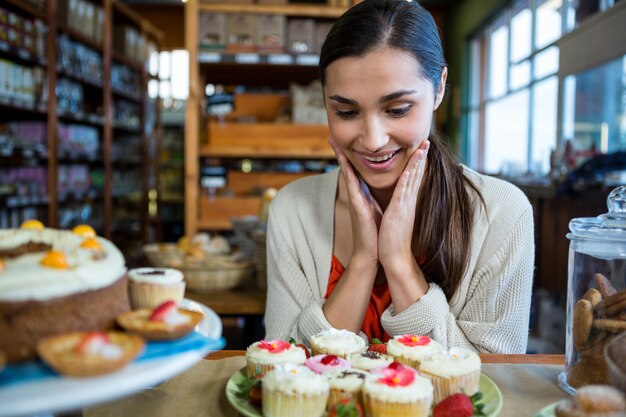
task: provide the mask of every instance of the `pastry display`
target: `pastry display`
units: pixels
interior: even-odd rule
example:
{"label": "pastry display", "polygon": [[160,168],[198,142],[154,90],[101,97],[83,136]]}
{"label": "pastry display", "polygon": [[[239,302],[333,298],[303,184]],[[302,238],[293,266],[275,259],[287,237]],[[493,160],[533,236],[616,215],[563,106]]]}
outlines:
{"label": "pastry display", "polygon": [[182,272],[178,270],[169,268],[136,268],[128,271],[130,303],[133,309],[146,308],[153,308],[169,300],[173,300],[179,305],[183,298],[185,290],[185,285]]}
{"label": "pastry display", "polygon": [[83,225],[70,231],[47,228],[37,221],[27,221],[18,229],[4,229],[0,230],[0,348],[6,354],[9,364],[34,359],[36,346],[42,338],[76,331],[112,329],[115,325],[115,317],[129,310],[129,306],[125,262],[123,255],[110,241],[96,235],[91,227]]}
{"label": "pastry display", "polygon": [[320,417],[326,409],[329,393],[329,384],[326,378],[313,372],[308,367],[288,364],[277,366],[265,375],[262,381],[262,411],[264,417]]}
{"label": "pastry display", "polygon": [[73,377],[87,377],[107,374],[123,368],[142,352],[144,345],[143,339],[139,336],[118,332],[108,332],[94,331],[92,332],[76,332],[42,339],[37,346],[37,352],[44,362],[60,374]]}
{"label": "pastry display", "polygon": [[285,341],[279,340],[272,340],[268,341],[262,340],[251,344],[247,349],[245,353],[247,374],[248,378],[266,374],[278,364],[291,363],[297,365],[303,365],[306,359],[306,352],[300,347]]}
{"label": "pastry display", "polygon": [[426,357],[435,353],[444,351],[443,346],[427,336],[408,334],[396,336],[387,342],[387,353],[397,361],[413,368],[419,369],[421,361]]}
{"label": "pastry display", "polygon": [[626,289],[618,291],[604,275],[596,273],[593,278],[597,288],[590,288],[585,293],[574,305],[572,317],[572,339],[577,355],[573,362],[569,364],[567,377],[569,384],[576,388],[592,384],[608,384],[607,364],[604,355],[605,345],[618,334],[626,330]]}
{"label": "pastry display", "polygon": [[310,338],[311,355],[325,354],[334,355],[345,358],[354,353],[360,353],[365,351],[367,347],[365,340],[358,335],[350,331],[331,328],[315,335]]}
{"label": "pastry display", "polygon": [[558,404],[555,410],[556,417],[622,417],[626,416],[626,398],[622,392],[610,386],[604,385],[588,385],[578,389],[572,397],[562,401]]}
{"label": "pastry display", "polygon": [[188,334],[203,320],[204,315],[199,312],[178,307],[176,303],[170,300],[165,302],[153,309],[144,308],[127,312],[120,315],[117,319],[117,323],[125,330],[129,332],[138,334],[149,340],[171,340],[179,338]]}
{"label": "pastry display", "polygon": [[396,416],[401,417],[428,417],[433,400],[433,385],[429,379],[421,376],[413,368],[394,362],[389,366],[372,371],[372,375],[363,384],[363,404],[366,415],[372,417]]}

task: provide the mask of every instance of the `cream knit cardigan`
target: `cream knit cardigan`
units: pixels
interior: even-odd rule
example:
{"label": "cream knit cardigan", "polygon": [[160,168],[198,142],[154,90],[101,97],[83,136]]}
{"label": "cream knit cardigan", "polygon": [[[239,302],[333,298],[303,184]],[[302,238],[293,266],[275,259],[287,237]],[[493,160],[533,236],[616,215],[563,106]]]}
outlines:
{"label": "cream knit cardigan", "polygon": [[[526,353],[534,260],[534,237],[532,208],[524,194],[512,184],[465,169],[465,174],[480,190],[485,201],[487,210],[476,199],[473,229],[470,242],[458,242],[471,245],[471,256],[460,286],[449,304],[440,286],[433,283],[423,297],[401,313],[395,314],[393,304],[381,316],[381,322],[388,335],[413,334],[426,335],[448,347],[465,347],[482,353]],[[268,339],[287,339],[292,337],[307,344],[312,335],[332,327],[325,318],[322,308],[331,268],[331,259],[333,252],[334,210],[339,168],[329,173],[300,179],[282,188],[270,206],[267,239],[267,261],[268,287],[265,320]]]}

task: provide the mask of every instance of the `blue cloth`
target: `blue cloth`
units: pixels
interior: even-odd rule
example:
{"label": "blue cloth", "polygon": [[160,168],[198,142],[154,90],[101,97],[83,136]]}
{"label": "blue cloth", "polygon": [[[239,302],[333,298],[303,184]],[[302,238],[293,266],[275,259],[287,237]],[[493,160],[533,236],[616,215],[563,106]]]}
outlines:
{"label": "blue cloth", "polygon": [[[210,351],[222,349],[225,345],[225,338],[215,339],[208,338],[195,331],[183,338],[172,341],[157,341],[148,342],[144,351],[139,357],[135,359],[134,363],[152,360],[192,351],[197,351],[204,355]],[[40,379],[49,378],[62,378],[42,361],[38,360],[20,364],[8,365],[4,370],[0,372],[0,389],[4,386]]]}

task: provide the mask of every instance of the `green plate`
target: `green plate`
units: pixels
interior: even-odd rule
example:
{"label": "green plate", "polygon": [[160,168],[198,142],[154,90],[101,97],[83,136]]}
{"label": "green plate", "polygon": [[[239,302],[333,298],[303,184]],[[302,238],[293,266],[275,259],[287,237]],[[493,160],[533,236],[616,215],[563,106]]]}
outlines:
{"label": "green plate", "polygon": [[[226,396],[231,405],[242,415],[248,417],[263,417],[260,408],[256,407],[249,403],[247,399],[243,399],[237,396],[238,390],[236,385],[245,379],[245,367],[231,376],[226,385]],[[501,411],[503,400],[501,391],[493,381],[482,373],[479,382],[479,389],[483,395],[482,402],[485,404],[484,411],[487,417],[496,417]]]}
{"label": "green plate", "polygon": [[555,409],[558,403],[559,402],[555,402],[543,408],[537,412],[534,416],[535,417],[555,417]]}

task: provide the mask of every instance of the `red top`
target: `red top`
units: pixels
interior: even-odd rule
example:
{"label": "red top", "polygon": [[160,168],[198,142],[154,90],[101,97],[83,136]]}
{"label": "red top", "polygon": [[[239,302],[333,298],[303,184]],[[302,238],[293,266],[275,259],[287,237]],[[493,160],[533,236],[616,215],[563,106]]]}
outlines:
{"label": "red top", "polygon": [[[374,338],[378,338],[385,343],[391,338],[384,330],[381,323],[380,318],[383,313],[391,303],[391,298],[389,288],[387,283],[382,285],[374,286],[366,313],[362,324],[361,329],[368,337],[370,341]],[[328,298],[341,278],[345,270],[337,258],[334,256],[332,257],[331,268],[327,290],[324,298]]]}

